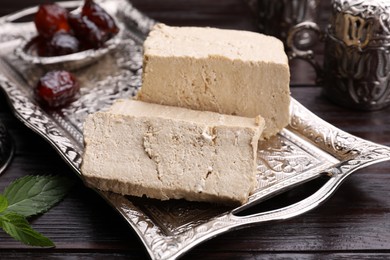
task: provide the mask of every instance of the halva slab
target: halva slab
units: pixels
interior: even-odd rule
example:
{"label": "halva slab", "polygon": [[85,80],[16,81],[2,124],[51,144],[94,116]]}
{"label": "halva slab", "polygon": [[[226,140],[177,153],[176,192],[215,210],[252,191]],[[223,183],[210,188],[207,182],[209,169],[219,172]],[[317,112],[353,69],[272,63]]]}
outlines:
{"label": "halva slab", "polygon": [[108,111],[95,113],[88,116],[84,125],[85,148],[81,170],[86,182],[90,185],[99,189],[128,195],[143,196],[164,200],[171,199],[184,199],[192,201],[199,201],[220,202],[226,204],[240,204],[246,202],[249,195],[257,187],[256,174],[256,160],[258,141],[264,127],[264,120],[259,116],[249,118],[148,103],[134,100],[118,100]]}
{"label": "halva slab", "polygon": [[161,24],[156,24],[144,43],[144,62],[142,87],[137,97],[139,100],[161,104],[249,117],[260,115],[265,118],[266,123],[263,137],[267,138],[277,133],[289,123],[289,115],[290,93],[289,88],[290,78],[288,60],[281,41],[273,37],[253,32],[210,28],[186,27],[172,27]]}

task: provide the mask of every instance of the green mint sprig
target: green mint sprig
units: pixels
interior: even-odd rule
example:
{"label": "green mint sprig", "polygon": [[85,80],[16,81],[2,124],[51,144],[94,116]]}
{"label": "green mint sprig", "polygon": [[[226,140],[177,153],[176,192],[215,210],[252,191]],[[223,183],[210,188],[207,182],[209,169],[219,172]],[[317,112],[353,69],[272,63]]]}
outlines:
{"label": "green mint sprig", "polygon": [[46,247],[51,247],[55,246],[52,241],[32,228],[26,218],[38,214],[44,213],[64,198],[70,189],[73,183],[70,179],[59,176],[49,176],[43,175],[41,176],[27,176],[17,179],[8,186],[0,197],[0,227],[9,235],[19,241],[27,245]]}

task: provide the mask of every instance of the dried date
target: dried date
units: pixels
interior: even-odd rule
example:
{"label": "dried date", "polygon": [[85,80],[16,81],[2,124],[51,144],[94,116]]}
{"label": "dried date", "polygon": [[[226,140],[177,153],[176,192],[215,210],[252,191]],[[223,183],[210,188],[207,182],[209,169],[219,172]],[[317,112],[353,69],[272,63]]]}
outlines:
{"label": "dried date", "polygon": [[54,3],[50,4],[44,4],[40,5],[38,11],[35,15],[34,20],[35,25],[39,35],[47,39],[49,39],[54,36],[55,33],[59,32],[63,32],[70,33],[70,27],[67,20],[68,16],[68,11],[64,8]]}
{"label": "dried date", "polygon": [[54,108],[62,106],[72,101],[80,89],[80,85],[74,75],[67,71],[61,70],[56,71],[50,71],[43,75],[38,82],[34,91],[37,99],[43,104]]}

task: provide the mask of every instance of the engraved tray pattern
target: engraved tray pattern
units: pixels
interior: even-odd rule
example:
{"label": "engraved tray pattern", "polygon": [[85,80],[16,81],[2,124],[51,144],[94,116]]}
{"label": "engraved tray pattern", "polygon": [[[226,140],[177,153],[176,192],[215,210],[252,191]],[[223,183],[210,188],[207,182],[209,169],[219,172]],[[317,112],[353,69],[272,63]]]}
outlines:
{"label": "engraved tray pattern", "polygon": [[[123,216],[140,238],[152,259],[174,259],[180,256],[198,244],[219,234],[235,229],[272,221],[286,219],[302,214],[324,202],[338,187],[349,174],[368,165],[390,159],[390,149],[348,134],[321,120],[293,99],[291,106],[291,123],[279,135],[260,143],[258,151],[258,188],[246,204],[234,209],[205,203],[187,202],[183,200],[163,202],[120,195],[108,192],[96,191]],[[35,12],[33,8],[0,18],[0,86],[7,96],[17,118],[51,144],[54,148],[82,179],[79,168],[82,158],[83,147],[82,124],[87,114],[105,109],[117,98],[126,98],[135,95],[141,84],[142,62],[142,42],[154,22],[141,13],[125,0],[102,0],[98,2],[117,18],[119,24],[124,28],[123,39],[117,49],[107,54],[94,64],[74,71],[81,82],[82,88],[79,98],[64,108],[57,110],[42,109],[34,100],[31,88],[44,71],[42,67],[29,65],[17,58],[14,51],[22,41],[32,36],[35,30],[31,22],[15,23],[16,18]],[[297,203],[271,211],[244,216],[236,214],[266,199],[325,174],[331,177],[317,192]],[[79,1],[60,3],[68,7],[81,5]]]}

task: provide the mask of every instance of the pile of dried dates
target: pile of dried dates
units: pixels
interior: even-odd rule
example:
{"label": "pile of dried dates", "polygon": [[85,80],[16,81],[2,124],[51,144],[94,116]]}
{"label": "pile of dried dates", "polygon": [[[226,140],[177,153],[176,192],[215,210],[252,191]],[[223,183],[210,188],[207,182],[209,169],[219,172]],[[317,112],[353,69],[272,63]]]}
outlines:
{"label": "pile of dried dates", "polygon": [[35,15],[34,20],[38,35],[35,39],[37,46],[37,55],[46,57],[66,55],[89,49],[97,49],[103,46],[106,41],[110,39],[118,33],[119,29],[114,20],[104,9],[92,0],[85,0],[80,13],[75,14],[62,7],[55,3],[44,4],[40,5],[38,11]]}
{"label": "pile of dried dates", "polygon": [[[70,12],[66,9],[55,3],[43,4],[39,6],[38,11],[35,15],[34,20],[35,25],[38,32],[38,36],[32,39],[37,47],[37,55],[45,57],[60,56],[79,52],[84,50],[93,49],[97,49],[104,46],[105,42],[110,39],[118,33],[119,29],[114,20],[104,9],[92,0],[85,0],[80,12],[76,13]],[[53,108],[61,107],[74,100],[80,90],[80,84],[74,75],[67,71],[61,70],[47,71],[39,80],[34,89],[34,93],[37,100],[44,105]]]}

